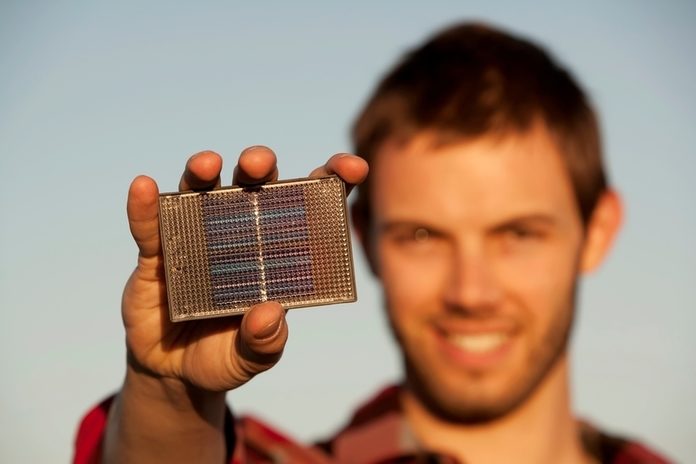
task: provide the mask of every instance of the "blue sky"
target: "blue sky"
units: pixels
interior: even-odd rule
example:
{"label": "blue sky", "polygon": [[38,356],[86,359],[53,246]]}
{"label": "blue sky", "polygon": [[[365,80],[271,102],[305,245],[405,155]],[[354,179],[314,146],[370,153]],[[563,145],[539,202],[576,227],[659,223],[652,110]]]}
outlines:
{"label": "blue sky", "polygon": [[[691,404],[696,387],[696,338],[691,334],[696,324],[696,182],[696,130],[696,64],[691,58],[696,40],[696,5],[690,2],[494,2],[284,2],[56,2],[14,1],[0,3],[0,305],[5,322],[0,325],[0,358],[4,381],[0,385],[0,460],[10,462],[67,461],[77,419],[91,404],[118,387],[124,372],[124,345],[119,313],[120,293],[137,255],[125,222],[125,196],[130,179],[142,173],[156,177],[163,191],[174,190],[187,155],[208,148],[225,154],[228,183],[237,153],[247,145],[266,144],[278,152],[282,177],[302,177],[332,153],[351,150],[347,135],[351,120],[379,77],[400,54],[440,27],[464,19],[484,20],[512,29],[547,45],[584,83],[601,115],[610,174],[627,205],[627,222],[611,258],[599,272],[585,280],[573,346],[575,405],[580,414],[609,428],[644,438],[680,461],[696,461],[696,409]],[[398,359],[382,318],[380,292],[357,253],[359,303],[298,311],[290,314],[291,336],[282,364],[228,397],[236,409],[256,413],[305,440],[325,435],[344,421],[351,408],[384,383],[399,378]]]}

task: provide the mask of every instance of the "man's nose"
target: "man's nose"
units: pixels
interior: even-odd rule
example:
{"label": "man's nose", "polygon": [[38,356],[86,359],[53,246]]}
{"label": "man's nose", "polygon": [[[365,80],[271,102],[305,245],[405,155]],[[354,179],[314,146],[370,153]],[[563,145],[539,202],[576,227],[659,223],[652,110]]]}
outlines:
{"label": "man's nose", "polygon": [[502,292],[495,274],[493,264],[480,249],[466,249],[460,247],[452,251],[450,270],[444,294],[445,303],[450,309],[471,314],[490,312],[499,304]]}

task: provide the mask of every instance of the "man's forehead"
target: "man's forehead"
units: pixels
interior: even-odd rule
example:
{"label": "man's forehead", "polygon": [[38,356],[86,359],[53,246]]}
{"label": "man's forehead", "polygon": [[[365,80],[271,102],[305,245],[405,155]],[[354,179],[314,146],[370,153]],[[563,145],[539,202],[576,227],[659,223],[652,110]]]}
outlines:
{"label": "man's forehead", "polygon": [[385,140],[380,146],[373,158],[373,163],[383,157],[427,155],[452,151],[467,152],[484,152],[491,155],[508,152],[553,154],[559,156],[556,143],[545,123],[537,118],[527,129],[521,130],[510,128],[503,128],[478,135],[462,135],[450,131],[425,129],[411,133],[400,134]]}
{"label": "man's forehead", "polygon": [[433,134],[421,133],[404,143],[386,143],[371,164],[371,201],[375,212],[392,215],[407,214],[430,214],[451,217],[465,213],[484,214],[490,219],[517,214],[556,214],[568,208],[573,215],[576,208],[570,179],[563,161],[547,131],[536,129],[525,132],[483,136],[470,140],[452,141],[443,145]]}

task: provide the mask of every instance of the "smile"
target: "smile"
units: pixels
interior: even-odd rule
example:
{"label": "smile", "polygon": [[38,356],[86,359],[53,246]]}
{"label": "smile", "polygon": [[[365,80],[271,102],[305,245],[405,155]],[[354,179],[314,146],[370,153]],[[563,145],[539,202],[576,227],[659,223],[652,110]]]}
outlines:
{"label": "smile", "polygon": [[509,338],[508,334],[500,332],[488,332],[490,333],[472,334],[450,334],[447,336],[447,340],[458,348],[465,351],[473,353],[485,353],[494,351],[502,347]]}

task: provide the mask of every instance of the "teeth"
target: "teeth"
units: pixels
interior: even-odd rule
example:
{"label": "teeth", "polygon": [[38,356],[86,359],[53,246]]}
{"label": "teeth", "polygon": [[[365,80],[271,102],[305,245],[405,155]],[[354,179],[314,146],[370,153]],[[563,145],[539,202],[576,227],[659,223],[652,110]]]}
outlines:
{"label": "teeth", "polygon": [[491,351],[501,346],[506,340],[508,338],[506,334],[502,333],[487,333],[485,334],[470,335],[453,334],[448,337],[448,340],[455,345],[463,350],[477,353],[481,353]]}

